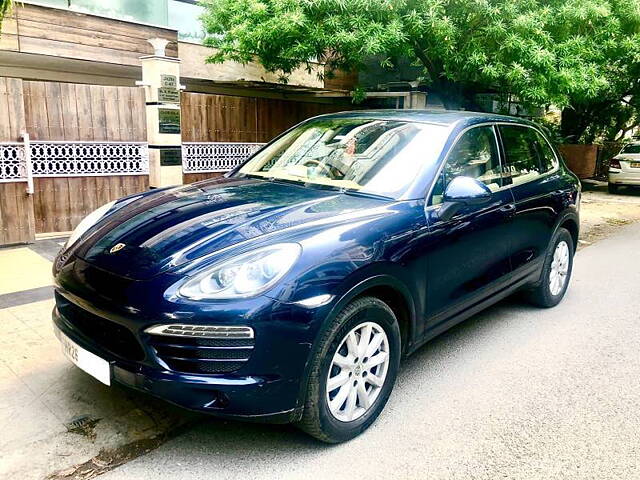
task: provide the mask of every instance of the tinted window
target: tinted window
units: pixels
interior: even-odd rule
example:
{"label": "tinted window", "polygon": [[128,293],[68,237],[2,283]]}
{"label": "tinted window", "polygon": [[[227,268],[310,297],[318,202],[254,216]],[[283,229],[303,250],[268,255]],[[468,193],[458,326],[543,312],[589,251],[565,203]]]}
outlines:
{"label": "tinted window", "polygon": [[640,153],[640,144],[631,144],[626,146],[622,149],[620,153],[629,154],[636,154]]}
{"label": "tinted window", "polygon": [[553,170],[557,165],[558,161],[554,152],[549,143],[540,133],[536,132],[537,142],[543,172],[547,172]]}
{"label": "tinted window", "polygon": [[500,126],[500,130],[504,146],[506,170],[510,175],[512,180],[512,184],[521,184],[536,178],[544,172],[541,166],[540,155],[540,147],[538,143],[538,135],[536,131],[530,128],[514,126]]}
{"label": "tinted window", "polygon": [[465,133],[458,141],[449,154],[441,175],[434,187],[431,204],[437,204],[441,203],[444,190],[450,181],[457,176],[468,176],[479,180],[486,184],[493,192],[502,186],[502,173],[496,140],[492,127],[476,127]]}

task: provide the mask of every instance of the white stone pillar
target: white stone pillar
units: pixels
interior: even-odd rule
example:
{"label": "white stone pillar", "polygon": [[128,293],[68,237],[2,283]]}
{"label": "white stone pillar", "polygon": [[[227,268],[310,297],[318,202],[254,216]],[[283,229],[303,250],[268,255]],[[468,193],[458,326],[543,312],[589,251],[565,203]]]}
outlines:
{"label": "white stone pillar", "polygon": [[145,89],[146,105],[146,123],[149,148],[150,187],[155,187],[182,184],[182,165],[166,166],[161,166],[161,158],[165,156],[169,150],[173,151],[181,147],[180,98],[180,59],[165,56],[165,48],[168,42],[164,39],[155,38],[149,40],[155,51],[154,55],[140,57],[142,65],[142,81],[136,83]]}

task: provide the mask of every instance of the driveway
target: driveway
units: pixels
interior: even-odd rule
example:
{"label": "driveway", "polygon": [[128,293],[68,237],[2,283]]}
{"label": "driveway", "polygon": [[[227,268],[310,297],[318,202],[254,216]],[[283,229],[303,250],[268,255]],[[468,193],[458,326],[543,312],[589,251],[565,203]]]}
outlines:
{"label": "driveway", "polygon": [[640,264],[636,253],[640,245],[640,224],[623,228],[618,235],[578,252],[572,284],[564,301],[555,309],[539,310],[513,300],[501,303],[426,345],[405,363],[388,406],[376,424],[362,436],[344,445],[332,446],[321,445],[288,426],[256,425],[208,420],[152,452],[102,476],[106,480],[139,478],[170,479],[228,478],[293,479],[302,478],[367,479],[412,478],[419,479],[574,478],[639,478],[640,444],[640,304],[637,294],[640,283]]}
{"label": "driveway", "polygon": [[51,324],[51,312],[53,305],[51,280],[51,262],[65,239],[38,240],[34,245],[0,249],[0,323],[4,331],[0,341],[0,468],[0,478],[40,479],[54,471],[63,470],[109,451],[127,455],[136,447],[152,447],[162,440],[165,433],[186,422],[192,417],[185,411],[124,388],[109,388],[73,366],[62,354]]}

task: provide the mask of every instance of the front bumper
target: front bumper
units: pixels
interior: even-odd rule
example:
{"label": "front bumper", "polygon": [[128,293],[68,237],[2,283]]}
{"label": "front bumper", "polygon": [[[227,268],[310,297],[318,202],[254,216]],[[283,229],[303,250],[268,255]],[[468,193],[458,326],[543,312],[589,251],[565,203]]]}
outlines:
{"label": "front bumper", "polygon": [[286,423],[298,418],[301,411],[301,386],[312,343],[299,340],[300,335],[293,335],[297,322],[277,325],[277,320],[267,327],[263,325],[256,327],[257,335],[256,349],[245,367],[235,372],[220,374],[196,374],[173,371],[164,365],[162,360],[153,355],[153,349],[144,343],[144,339],[135,334],[145,352],[145,357],[137,360],[126,359],[114,354],[76,328],[61,312],[56,305],[53,311],[54,327],[83,348],[109,362],[112,381],[160,398],[187,409],[222,416],[274,423]]}
{"label": "front bumper", "polygon": [[609,183],[623,185],[640,185],[640,169],[637,168],[638,172],[631,172],[625,171],[618,169],[610,169],[608,179]]}

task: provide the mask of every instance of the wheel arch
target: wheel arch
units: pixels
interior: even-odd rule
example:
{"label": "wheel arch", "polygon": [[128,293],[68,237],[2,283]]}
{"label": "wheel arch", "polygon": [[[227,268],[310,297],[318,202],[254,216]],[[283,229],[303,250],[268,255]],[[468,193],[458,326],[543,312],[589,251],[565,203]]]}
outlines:
{"label": "wheel arch", "polygon": [[338,315],[343,308],[355,299],[367,296],[373,296],[385,302],[392,310],[396,316],[400,327],[403,355],[408,345],[414,340],[413,336],[416,331],[416,313],[413,298],[408,288],[399,280],[393,276],[385,274],[380,274],[368,278],[359,282],[341,296],[325,320],[325,324]]}
{"label": "wheel arch", "polygon": [[579,232],[579,218],[577,214],[571,211],[569,211],[562,215],[557,223],[554,233],[560,228],[564,228],[570,232],[573,242],[574,252],[576,251],[578,246]]}
{"label": "wheel arch", "polygon": [[[394,276],[386,274],[375,274],[358,282],[341,295],[324,319],[318,330],[320,332],[351,302],[356,299],[367,296],[373,296],[385,302],[394,312],[398,320],[401,334],[401,347],[403,356],[409,351],[408,346],[413,342],[416,329],[416,320],[417,316],[413,297],[409,289],[404,283]],[[311,369],[311,360],[318,350],[320,344],[316,341],[307,360],[298,396],[298,406],[304,405],[305,397]],[[302,410],[298,408],[295,416],[302,416]]]}

